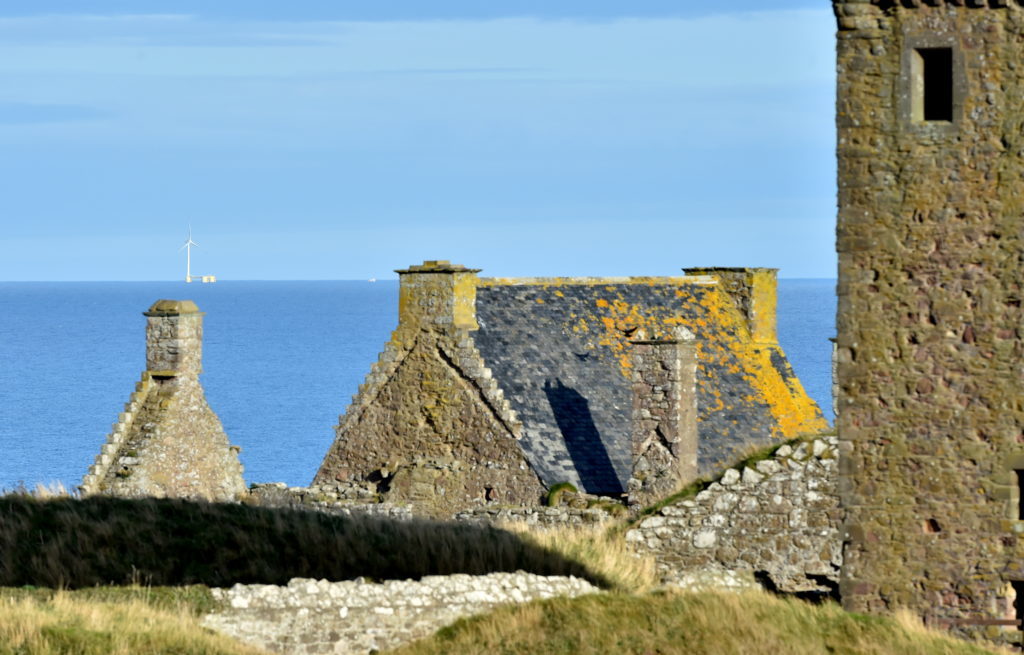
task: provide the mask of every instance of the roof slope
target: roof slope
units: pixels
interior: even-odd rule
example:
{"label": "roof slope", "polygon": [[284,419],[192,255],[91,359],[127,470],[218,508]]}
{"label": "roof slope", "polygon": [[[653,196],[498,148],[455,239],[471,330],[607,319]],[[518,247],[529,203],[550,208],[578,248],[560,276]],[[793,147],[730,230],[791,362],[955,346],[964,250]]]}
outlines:
{"label": "roof slope", "polygon": [[475,305],[479,327],[473,339],[523,425],[522,447],[546,484],[569,481],[595,493],[623,492],[630,473],[631,396],[629,338],[640,329],[655,333],[679,324],[696,334],[698,355],[699,473],[710,472],[755,445],[827,428],[819,408],[807,397],[777,344],[755,344],[732,298],[708,277],[673,278],[561,279],[480,279]]}

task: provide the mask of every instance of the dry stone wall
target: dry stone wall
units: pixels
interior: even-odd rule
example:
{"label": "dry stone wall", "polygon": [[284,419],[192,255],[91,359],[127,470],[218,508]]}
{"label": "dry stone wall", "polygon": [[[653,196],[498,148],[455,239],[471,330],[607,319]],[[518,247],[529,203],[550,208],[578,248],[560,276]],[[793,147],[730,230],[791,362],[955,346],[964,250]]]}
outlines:
{"label": "dry stone wall", "polygon": [[236,585],[229,589],[214,589],[213,594],[225,605],[222,610],[204,617],[203,624],[211,629],[272,652],[298,655],[329,653],[340,655],[364,654],[393,648],[427,636],[458,619],[485,612],[501,605],[562,596],[574,597],[600,591],[588,582],[572,577],[547,577],[518,572],[477,576],[461,575],[425,577],[418,581],[390,581],[379,584],[362,580],[339,582],[293,579],[287,586],[257,585]]}
{"label": "dry stone wall", "polygon": [[771,457],[741,470],[732,468],[698,494],[663,507],[657,513],[640,521],[625,537],[638,553],[653,555],[664,583],[687,588],[744,586],[758,582],[785,592],[831,592],[838,584],[842,555],[839,528],[841,517],[837,487],[837,439],[824,437],[794,446],[784,445]]}

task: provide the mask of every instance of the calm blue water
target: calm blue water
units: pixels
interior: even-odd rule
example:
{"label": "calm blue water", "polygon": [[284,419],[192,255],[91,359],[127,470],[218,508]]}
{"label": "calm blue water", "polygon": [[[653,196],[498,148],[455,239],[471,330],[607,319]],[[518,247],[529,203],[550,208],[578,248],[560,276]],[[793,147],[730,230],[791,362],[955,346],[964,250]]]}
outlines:
{"label": "calm blue water", "polygon": [[[232,442],[241,446],[247,481],[283,481],[293,485],[308,484],[333,438],[333,428],[397,322],[397,281],[227,282],[210,285],[167,283],[0,283],[0,488],[60,481],[70,488],[79,483],[140,376],[145,363],[144,320],[140,314],[159,298],[192,298],[206,314],[204,325],[204,387]],[[809,393],[831,419],[830,338],[834,333],[834,280],[781,280],[779,296],[780,341]]]}

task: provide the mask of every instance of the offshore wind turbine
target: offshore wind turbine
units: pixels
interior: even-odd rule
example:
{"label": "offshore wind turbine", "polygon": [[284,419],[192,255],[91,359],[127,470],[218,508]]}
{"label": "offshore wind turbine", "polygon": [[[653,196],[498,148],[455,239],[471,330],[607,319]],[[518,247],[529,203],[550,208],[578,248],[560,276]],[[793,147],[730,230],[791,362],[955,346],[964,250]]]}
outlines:
{"label": "offshore wind turbine", "polygon": [[185,280],[188,284],[192,282],[192,278],[190,270],[190,257],[191,247],[200,245],[192,240],[191,227],[189,223],[188,230],[188,237],[186,243],[179,248],[179,252],[184,249],[186,252],[186,276]]}

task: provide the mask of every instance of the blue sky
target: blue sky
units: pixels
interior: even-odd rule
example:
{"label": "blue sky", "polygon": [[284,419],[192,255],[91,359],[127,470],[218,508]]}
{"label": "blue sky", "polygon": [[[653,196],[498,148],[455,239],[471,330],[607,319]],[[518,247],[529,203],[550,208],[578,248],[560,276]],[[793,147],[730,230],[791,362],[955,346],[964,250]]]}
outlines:
{"label": "blue sky", "polygon": [[387,279],[393,269],[426,259],[448,259],[483,269],[485,275],[590,275],[673,274],[683,266],[737,265],[778,266],[785,277],[834,277],[834,19],[823,0],[670,0],[349,1],[175,0],[41,1],[0,8],[0,246],[0,280],[167,280],[183,276],[184,254],[176,252],[190,222],[197,242],[193,270],[225,279]]}

